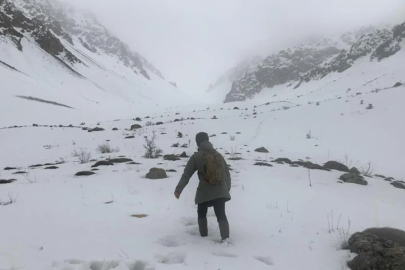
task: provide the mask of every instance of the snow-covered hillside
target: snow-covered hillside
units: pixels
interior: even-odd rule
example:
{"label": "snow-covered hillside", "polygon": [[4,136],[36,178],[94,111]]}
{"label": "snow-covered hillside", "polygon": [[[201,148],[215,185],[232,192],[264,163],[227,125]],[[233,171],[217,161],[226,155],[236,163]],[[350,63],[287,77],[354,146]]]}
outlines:
{"label": "snow-covered hillside", "polygon": [[[351,90],[344,95],[326,99],[320,85],[313,84],[305,95],[288,101],[268,96],[259,98],[262,102],[238,102],[221,105],[180,107],[153,114],[139,113],[140,121],[126,120],[91,122],[84,125],[74,121],[73,126],[32,126],[1,129],[0,179],[15,180],[1,186],[0,269],[59,270],[96,270],[119,269],[125,270],[194,269],[292,269],[335,270],[347,269],[346,262],[355,256],[341,247],[352,233],[371,227],[405,227],[405,216],[401,215],[405,201],[405,190],[393,186],[405,187],[404,176],[405,127],[400,119],[405,112],[402,104],[405,97],[404,85],[378,91],[368,91],[365,85],[360,95]],[[144,135],[150,139],[154,130],[157,135],[156,144],[167,154],[192,154],[196,149],[194,137],[199,130],[208,132],[214,145],[225,157],[232,170],[232,199],[227,205],[227,214],[231,228],[231,247],[217,243],[220,234],[211,208],[209,214],[209,238],[202,239],[198,234],[197,215],[193,200],[197,183],[195,175],[179,200],[174,199],[173,192],[188,158],[172,161],[143,158]],[[338,178],[345,172],[324,170],[321,166],[332,159],[350,167],[356,167],[365,174],[366,186],[343,182]],[[157,180],[146,179],[145,175],[153,166],[167,170],[168,178]],[[72,153],[81,149],[91,153],[92,162],[83,164]],[[98,161],[125,157],[131,159],[108,166],[91,167]],[[119,151],[103,155],[95,150],[98,145],[106,143]],[[79,171],[94,172],[91,176],[74,176]],[[372,78],[368,84],[373,90],[380,83]],[[266,147],[270,153],[260,153],[253,151],[260,147]],[[133,131],[128,130],[135,123],[143,127]],[[394,78],[388,73],[386,80],[394,84]],[[105,130],[87,132],[97,127]],[[255,166],[255,162],[262,162],[262,166]],[[171,146],[177,143],[185,148]],[[284,92],[280,87],[278,97]],[[184,135],[179,139],[178,131]]]}
{"label": "snow-covered hillside", "polygon": [[[404,47],[405,29],[405,23],[391,28],[385,28],[379,29],[372,27],[363,28],[353,33],[347,33],[336,39],[324,39],[315,43],[306,43],[296,47],[283,50],[276,54],[270,56],[265,59],[253,69],[251,69],[242,76],[233,82],[230,92],[226,95],[225,102],[241,101],[253,98],[259,93],[264,92],[271,92],[273,87],[284,85],[288,85],[292,89],[296,89],[309,82],[314,81],[327,82],[331,76],[337,75],[341,77],[350,76],[357,63],[366,61],[370,67],[363,70],[364,75],[368,77],[368,70],[373,69],[381,64],[385,66],[385,70],[380,71],[381,76],[387,73],[395,72],[398,68],[402,68],[402,72],[405,73],[405,69],[403,65],[399,67],[390,65],[388,59],[393,58],[397,59],[396,63],[401,62],[403,58],[400,57],[398,53]],[[382,87],[390,87],[383,84]],[[398,80],[403,79],[398,76]]]}
{"label": "snow-covered hillside", "polygon": [[[30,124],[37,121],[58,121],[65,123],[70,121],[108,119],[127,116],[140,110],[154,110],[158,104],[178,104],[190,99],[164,79],[162,74],[156,68],[137,52],[131,50],[128,46],[112,35],[89,14],[82,14],[69,7],[52,0],[0,0],[0,78],[1,82],[0,97],[0,125]],[[67,106],[56,106],[51,103],[63,104]],[[38,100],[50,102],[38,102]]]}

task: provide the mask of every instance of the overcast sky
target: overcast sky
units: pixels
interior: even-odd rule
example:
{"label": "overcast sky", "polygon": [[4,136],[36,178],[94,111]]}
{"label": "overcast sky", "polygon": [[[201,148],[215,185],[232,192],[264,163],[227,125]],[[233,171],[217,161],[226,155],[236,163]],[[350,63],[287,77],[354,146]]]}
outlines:
{"label": "overcast sky", "polygon": [[249,54],[270,52],[298,42],[306,37],[327,35],[371,24],[405,22],[405,0],[399,0],[63,0],[82,8],[86,8],[97,16],[100,22],[132,48],[140,53],[159,69],[168,80],[176,81],[179,86],[186,91],[204,91],[213,80]]}

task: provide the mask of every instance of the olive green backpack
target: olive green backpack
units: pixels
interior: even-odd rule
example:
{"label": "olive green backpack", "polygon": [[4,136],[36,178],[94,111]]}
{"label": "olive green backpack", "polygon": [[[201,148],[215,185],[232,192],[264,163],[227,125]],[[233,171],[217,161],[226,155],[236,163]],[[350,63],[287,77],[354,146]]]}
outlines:
{"label": "olive green backpack", "polygon": [[214,185],[215,185],[219,184],[225,180],[226,174],[225,162],[221,154],[216,151],[211,151],[213,152],[206,152],[203,154],[205,163],[205,177],[208,182]]}

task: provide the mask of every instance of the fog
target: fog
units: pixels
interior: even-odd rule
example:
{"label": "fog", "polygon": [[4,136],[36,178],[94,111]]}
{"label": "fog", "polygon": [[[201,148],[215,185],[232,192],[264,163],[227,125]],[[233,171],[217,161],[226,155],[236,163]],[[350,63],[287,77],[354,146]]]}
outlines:
{"label": "fog", "polygon": [[206,90],[208,85],[228,69],[247,56],[258,54],[263,56],[306,39],[334,35],[363,26],[399,23],[405,21],[405,1],[398,0],[266,0],[140,0],[63,0],[73,5],[91,11],[104,26],[135,50],[139,52],[158,68],[168,80],[177,82],[178,86],[185,91],[197,93]]}

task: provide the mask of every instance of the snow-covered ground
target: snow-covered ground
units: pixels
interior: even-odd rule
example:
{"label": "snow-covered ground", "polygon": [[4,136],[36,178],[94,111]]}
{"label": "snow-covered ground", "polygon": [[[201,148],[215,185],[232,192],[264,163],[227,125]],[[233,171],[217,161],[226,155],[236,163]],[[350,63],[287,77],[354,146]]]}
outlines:
{"label": "snow-covered ground", "polygon": [[[302,84],[298,89],[285,85],[263,91],[252,100],[221,105],[215,97],[199,98],[200,105],[157,78],[149,81],[129,73],[127,69],[115,65],[105,56],[81,59],[91,68],[81,67],[80,71],[87,79],[73,76],[54,60],[44,65],[42,52],[32,43],[23,38],[24,54],[5,43],[0,43],[3,60],[21,72],[0,65],[1,94],[0,107],[0,179],[17,179],[12,183],[0,185],[0,269],[53,270],[105,270],[109,269],[134,270],[157,269],[280,269],[342,270],[353,254],[341,249],[341,244],[351,233],[375,226],[405,228],[405,217],[402,213],[405,202],[405,191],[394,187],[378,176],[366,177],[367,186],[338,182],[342,172],[313,170],[270,162],[276,159],[306,160],[322,165],[331,159],[353,167],[400,180],[405,178],[405,127],[403,123],[405,92],[404,51],[380,62],[369,62],[366,57],[346,72],[327,76],[321,80]],[[209,214],[209,238],[199,238],[194,197],[198,177],[193,177],[179,200],[175,199],[173,193],[187,159],[176,161],[143,158],[144,136],[151,136],[154,130],[157,135],[157,145],[167,154],[193,153],[196,149],[194,135],[202,130],[212,135],[211,140],[232,167],[232,199],[227,205],[227,214],[230,222],[232,246],[218,244],[219,233],[212,209]],[[71,152],[81,149],[91,152],[94,160],[124,156],[140,164],[124,163],[99,167],[95,174],[87,177],[75,177],[76,172],[90,170],[95,161],[81,165]],[[168,174],[168,179],[150,180],[144,177],[151,167],[177,170]],[[108,142],[114,148],[119,147],[119,152],[104,155],[96,152],[97,145]],[[70,106],[74,109],[19,98],[15,95],[36,97]],[[45,169],[48,165],[30,168],[31,164],[56,164],[57,169]],[[272,167],[252,165],[258,160],[267,161]],[[105,131],[87,132],[83,128],[103,127]],[[136,131],[127,130],[136,122],[144,127]],[[253,151],[259,147],[266,147],[270,153],[263,154]],[[188,148],[171,147],[174,143],[190,144]],[[164,123],[160,125],[147,125],[147,121]],[[182,132],[184,136],[177,139],[177,132]],[[18,168],[4,171],[5,166]],[[147,215],[141,219],[131,215]],[[27,174],[13,174],[24,170]],[[241,160],[229,160],[238,156]]]}
{"label": "snow-covered ground", "polygon": [[[400,179],[405,177],[404,165],[405,128],[401,121],[405,92],[403,86],[374,93],[365,92],[359,96],[342,95],[341,99],[322,100],[324,91],[313,92],[312,105],[306,101],[299,103],[300,98],[284,102],[264,103],[278,100],[269,98],[241,103],[214,105],[177,106],[154,113],[139,112],[142,123],[130,119],[117,121],[87,122],[86,127],[103,127],[104,131],[90,133],[81,129],[80,122],[71,123],[76,127],[33,127],[7,128],[0,130],[0,167],[16,167],[29,173],[25,175],[12,174],[18,170],[1,170],[1,179],[16,178],[15,183],[0,185],[0,200],[4,203],[10,196],[17,199],[13,204],[0,206],[1,225],[0,236],[0,269],[59,270],[158,269],[345,269],[345,263],[352,255],[340,248],[344,238],[354,232],[375,226],[405,227],[405,216],[401,214],[405,199],[405,193],[378,177],[366,178],[368,186],[337,182],[342,172],[314,170],[269,162],[273,167],[253,166],[257,159],[269,161],[279,157],[308,160],[321,165],[329,160],[337,160],[360,169],[367,168],[369,162],[376,173]],[[196,149],[194,137],[199,130],[217,135],[210,140],[226,157],[232,168],[232,200],[226,205],[231,230],[231,246],[218,244],[219,232],[213,210],[209,214],[209,238],[199,238],[194,197],[198,178],[193,177],[179,200],[175,199],[173,192],[187,159],[176,161],[143,158],[144,136],[150,136],[154,130],[158,136],[157,145],[167,154],[193,153]],[[90,170],[95,162],[81,164],[70,154],[82,147],[93,153],[91,158],[99,160],[123,156],[141,164],[132,166],[126,163],[99,167],[95,174],[87,177],[75,177],[76,172]],[[168,174],[168,179],[150,180],[144,177],[151,167],[177,170]],[[112,154],[97,154],[96,147],[107,141],[113,148],[118,147],[120,151]],[[28,167],[37,164],[54,163],[59,161],[65,161],[54,170]],[[138,122],[144,127],[134,132],[125,129]],[[238,153],[242,160],[229,160],[227,153]],[[255,149],[262,146],[270,150],[269,154],[256,153]],[[172,148],[173,143],[191,144],[189,148]],[[157,126],[145,126],[147,121],[165,123]],[[59,124],[39,120],[37,124]],[[365,109],[368,103],[373,103],[374,109]],[[131,217],[140,214],[148,215],[143,218]],[[177,138],[177,132],[183,132],[183,138]],[[135,135],[134,139],[124,139],[129,135]],[[310,130],[312,138],[308,139],[306,135]],[[185,121],[173,122],[177,118]],[[309,175],[312,183],[309,187]]]}

